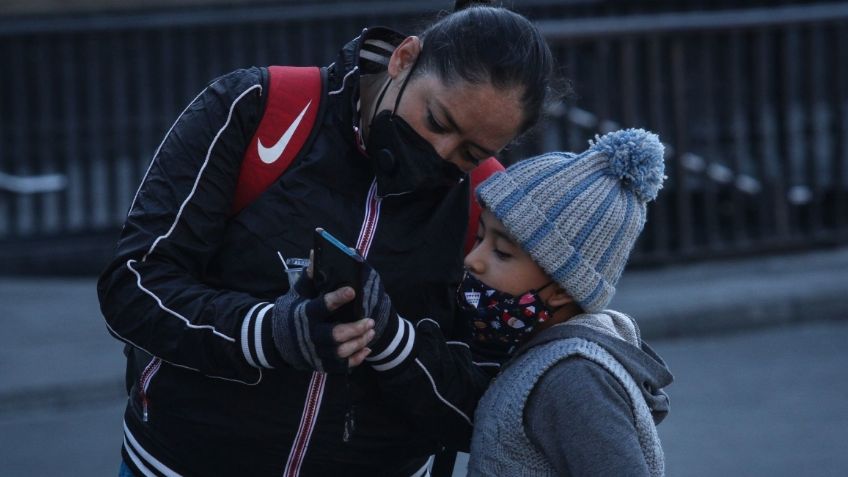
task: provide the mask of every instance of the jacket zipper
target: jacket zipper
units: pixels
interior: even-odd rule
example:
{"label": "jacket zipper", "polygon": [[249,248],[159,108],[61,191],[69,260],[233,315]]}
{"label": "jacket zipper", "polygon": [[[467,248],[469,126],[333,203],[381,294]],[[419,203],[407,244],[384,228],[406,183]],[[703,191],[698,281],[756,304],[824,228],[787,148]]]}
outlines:
{"label": "jacket zipper", "polygon": [[148,418],[149,398],[147,394],[147,390],[153,377],[157,373],[161,366],[161,358],[154,357],[147,366],[146,366],[139,379],[139,389],[142,405],[142,414],[143,422],[148,422]]}
{"label": "jacket zipper", "polygon": [[[320,408],[326,377],[323,373],[313,372],[307,393],[306,403],[300,427],[297,432],[284,471],[284,476],[295,476],[299,475],[301,465],[308,446],[309,440],[316,423],[315,416]],[[381,198],[377,197],[376,190],[376,177],[369,190],[366,202],[366,212],[356,245],[356,249],[363,257],[367,257],[379,219]],[[349,382],[345,382],[348,387],[347,394],[348,409],[346,411],[342,437],[345,442],[350,441],[355,431],[355,416],[353,406],[350,397]],[[349,379],[346,374],[344,380]]]}
{"label": "jacket zipper", "polygon": [[375,232],[380,213],[380,209],[382,198],[377,196],[377,183],[375,178],[369,191],[366,203],[366,215],[356,245],[356,249],[363,258],[367,258]]}
{"label": "jacket zipper", "polygon": [[[367,258],[372,243],[380,213],[380,209],[382,198],[377,195],[377,182],[375,178],[369,191],[366,203],[366,216],[356,245],[356,249],[363,258]],[[349,373],[346,373],[344,377],[345,381],[347,408],[345,415],[343,438],[343,442],[348,442],[352,439],[355,429],[355,411],[351,396],[349,377]]]}

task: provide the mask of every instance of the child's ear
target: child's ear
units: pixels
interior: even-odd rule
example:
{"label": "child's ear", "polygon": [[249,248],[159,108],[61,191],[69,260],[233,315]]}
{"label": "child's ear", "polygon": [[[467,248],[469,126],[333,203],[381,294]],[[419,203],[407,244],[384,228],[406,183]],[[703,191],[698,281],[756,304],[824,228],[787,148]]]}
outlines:
{"label": "child's ear", "polygon": [[574,303],[574,299],[564,290],[561,287],[557,286],[553,294],[549,299],[547,305],[552,308],[557,308],[566,305],[570,303]]}

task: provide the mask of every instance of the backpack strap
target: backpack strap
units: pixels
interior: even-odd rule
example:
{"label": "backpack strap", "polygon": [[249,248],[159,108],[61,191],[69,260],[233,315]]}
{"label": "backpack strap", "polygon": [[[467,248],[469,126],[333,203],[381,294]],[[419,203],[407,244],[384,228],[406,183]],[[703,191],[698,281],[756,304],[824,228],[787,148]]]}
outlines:
{"label": "backpack strap", "polygon": [[464,251],[466,255],[471,251],[475,244],[480,215],[482,211],[481,206],[476,197],[475,191],[478,185],[495,173],[504,170],[503,166],[495,157],[491,157],[482,162],[474,169],[470,173],[470,195],[469,222],[466,237]]}
{"label": "backpack strap", "polygon": [[316,67],[304,67],[270,66],[265,109],[256,132],[250,142],[244,155],[230,215],[235,215],[259,196],[292,164],[309,139],[320,110],[322,94],[322,79],[321,70]]}

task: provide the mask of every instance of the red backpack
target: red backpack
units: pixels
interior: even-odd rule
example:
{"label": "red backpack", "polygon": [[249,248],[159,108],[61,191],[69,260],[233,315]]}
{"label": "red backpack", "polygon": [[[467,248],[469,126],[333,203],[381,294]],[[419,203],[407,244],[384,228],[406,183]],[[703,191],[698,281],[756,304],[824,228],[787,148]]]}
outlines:
{"label": "red backpack", "polygon": [[[252,202],[274,182],[298,157],[301,151],[309,151],[308,143],[313,137],[314,126],[321,112],[322,86],[321,70],[315,67],[270,66],[268,70],[269,76],[266,107],[256,132],[250,142],[244,155],[231,212],[231,216],[236,214]],[[478,184],[494,173],[505,168],[493,157],[484,161],[470,173],[471,192],[469,223],[465,243],[465,254],[473,247],[481,209],[473,193]],[[284,126],[286,130],[280,135]]]}

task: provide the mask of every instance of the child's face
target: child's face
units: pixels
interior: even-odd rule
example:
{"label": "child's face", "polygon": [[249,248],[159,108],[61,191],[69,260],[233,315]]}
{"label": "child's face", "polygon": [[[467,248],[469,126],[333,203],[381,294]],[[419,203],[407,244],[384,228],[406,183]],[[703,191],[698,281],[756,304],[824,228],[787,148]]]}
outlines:
{"label": "child's face", "polygon": [[[465,259],[465,266],[473,275],[485,284],[500,291],[518,296],[532,289],[537,290],[552,281],[537,263],[513,240],[503,225],[488,209],[484,209],[480,218],[475,246]],[[551,286],[540,292],[540,297],[547,303],[559,287]]]}

